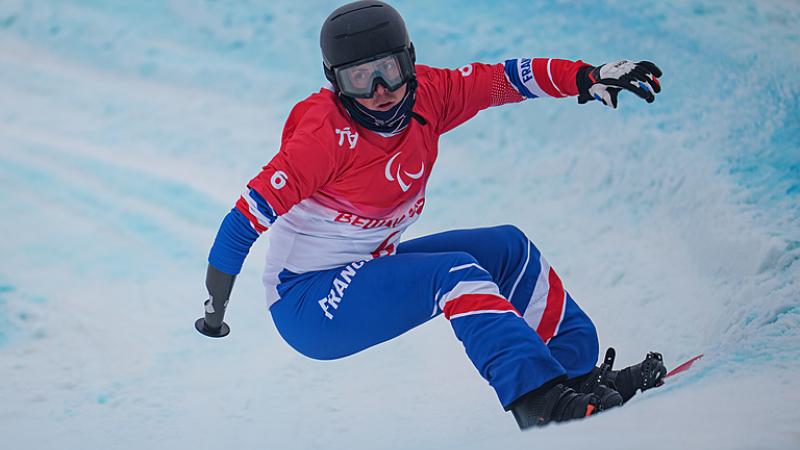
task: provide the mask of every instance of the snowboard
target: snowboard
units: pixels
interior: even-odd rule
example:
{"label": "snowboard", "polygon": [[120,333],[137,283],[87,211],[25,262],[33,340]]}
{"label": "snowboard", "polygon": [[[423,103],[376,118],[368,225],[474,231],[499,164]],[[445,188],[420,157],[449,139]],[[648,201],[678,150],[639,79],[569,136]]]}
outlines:
{"label": "snowboard", "polygon": [[692,358],[677,366],[671,370],[664,376],[664,381],[676,375],[686,371],[690,369],[693,365],[693,364],[704,356],[704,354],[700,354]]}

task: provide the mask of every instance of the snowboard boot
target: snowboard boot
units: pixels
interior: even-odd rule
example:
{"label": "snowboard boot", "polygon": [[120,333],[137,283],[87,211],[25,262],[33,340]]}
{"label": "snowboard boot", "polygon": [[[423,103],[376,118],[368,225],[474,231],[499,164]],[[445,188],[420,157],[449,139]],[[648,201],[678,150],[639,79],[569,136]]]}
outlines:
{"label": "snowboard boot", "polygon": [[585,417],[599,412],[597,396],[593,393],[585,394],[579,393],[562,384],[554,384],[550,383],[523,396],[514,402],[510,408],[520,429],[524,430],[536,426],[542,426],[552,422],[561,422]]}
{"label": "snowboard boot", "polygon": [[565,384],[580,393],[593,393],[598,399],[598,409],[601,411],[614,407],[622,405],[624,402],[622,395],[615,389],[609,374],[612,372],[615,355],[614,348],[607,350],[605,359],[601,366],[595,368],[588,374],[568,380]]}
{"label": "snowboard boot", "polygon": [[649,352],[644,360],[640,363],[621,370],[615,373],[614,387],[622,396],[624,402],[626,402],[636,394],[637,390],[645,391],[654,387],[658,387],[664,384],[663,378],[668,373],[663,362],[663,356],[659,353],[653,352]]}
{"label": "snowboard boot", "polygon": [[593,392],[600,386],[605,386],[619,392],[623,404],[635,395],[638,390],[644,391],[663,385],[663,379],[667,372],[661,354],[656,352],[649,352],[644,360],[640,363],[618,371],[612,370],[616,351],[609,347],[602,365],[594,369],[589,374],[569,381],[569,385],[579,392]]}

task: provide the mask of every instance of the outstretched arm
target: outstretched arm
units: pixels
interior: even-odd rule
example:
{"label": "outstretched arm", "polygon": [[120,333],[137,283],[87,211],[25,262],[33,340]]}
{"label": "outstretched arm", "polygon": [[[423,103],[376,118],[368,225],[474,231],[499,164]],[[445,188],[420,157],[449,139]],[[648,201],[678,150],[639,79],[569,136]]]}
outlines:
{"label": "outstretched arm", "polygon": [[659,77],[662,73],[654,64],[646,61],[635,63],[625,60],[595,67],[582,61],[546,58],[519,58],[492,65],[477,63],[468,64],[456,70],[430,69],[429,74],[432,88],[440,106],[437,130],[441,135],[473,117],[479,111],[487,108],[534,98],[561,98],[578,96],[580,104],[593,100],[597,100],[616,109],[618,93],[622,90],[628,90],[650,102],[654,100],[654,94],[660,91]]}
{"label": "outstretched arm", "polygon": [[575,62],[564,60],[537,58],[532,60],[526,59],[508,60],[505,64],[505,71],[509,81],[520,94],[527,98],[533,98],[546,96],[555,97],[578,96],[579,103],[583,104],[595,99],[610,107],[616,108],[618,104],[618,95],[620,91],[625,90],[632,92],[650,103],[654,101],[656,93],[660,92],[660,84],[658,79],[663,73],[653,62],[643,61],[636,63],[626,60],[622,60],[594,67],[581,61]]}

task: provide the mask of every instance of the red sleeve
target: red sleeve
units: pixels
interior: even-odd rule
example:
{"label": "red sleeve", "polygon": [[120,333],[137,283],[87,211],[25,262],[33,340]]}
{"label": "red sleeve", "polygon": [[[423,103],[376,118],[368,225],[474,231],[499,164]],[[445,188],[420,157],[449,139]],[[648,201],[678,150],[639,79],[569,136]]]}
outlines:
{"label": "red sleeve", "polygon": [[568,60],[544,58],[534,58],[532,61],[532,69],[537,83],[545,93],[553,97],[559,97],[574,96],[578,95],[578,90],[576,80],[578,70],[586,64],[581,61],[574,62]]}
{"label": "red sleeve", "polygon": [[302,200],[309,197],[333,178],[337,164],[335,153],[318,138],[321,134],[317,132],[324,124],[324,118],[319,118],[314,114],[306,114],[306,108],[299,105],[292,111],[284,129],[282,145],[278,154],[263,168],[259,174],[248,183],[248,187],[256,191],[269,205],[277,215],[282,215]]}
{"label": "red sleeve", "polygon": [[489,107],[521,101],[527,98],[546,97],[563,97],[579,95],[575,77],[579,69],[588,65],[581,61],[545,58],[507,60],[504,64],[489,65],[478,63],[472,63],[455,70],[437,69],[420,66],[425,76],[425,83],[430,89],[434,109],[437,113],[437,133],[443,134],[470,119],[480,111]]}
{"label": "red sleeve", "polygon": [[505,61],[505,74],[510,84],[522,95],[527,98],[548,97],[564,98],[563,97],[578,95],[576,77],[579,69],[588,65],[581,61],[572,61],[560,59],[544,58],[524,58]]}
{"label": "red sleeve", "polygon": [[432,101],[435,105],[434,109],[437,113],[436,128],[438,134],[442,134],[456,127],[473,117],[480,111],[489,107],[514,102],[525,100],[508,82],[504,74],[503,65],[499,64],[490,65],[478,63],[473,63],[454,70],[429,68],[425,71],[427,84],[431,90]]}

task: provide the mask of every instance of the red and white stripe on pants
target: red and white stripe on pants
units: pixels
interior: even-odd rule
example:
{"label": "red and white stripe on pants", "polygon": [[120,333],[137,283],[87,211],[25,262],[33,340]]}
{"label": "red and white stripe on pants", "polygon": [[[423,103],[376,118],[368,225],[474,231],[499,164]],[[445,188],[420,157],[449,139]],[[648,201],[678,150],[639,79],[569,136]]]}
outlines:
{"label": "red and white stripe on pants", "polygon": [[566,303],[566,292],[559,277],[543,256],[540,256],[540,264],[541,268],[530,302],[525,310],[523,317],[530,326],[536,330],[542,340],[546,343],[556,335],[563,319]]}
{"label": "red and white stripe on pants", "polygon": [[[501,295],[496,284],[490,281],[477,280],[475,281],[461,281],[456,284],[453,289],[443,295],[438,301],[438,305],[448,320],[460,317],[478,314],[491,314],[512,313],[521,316],[511,303]],[[450,272],[466,269],[470,266],[485,270],[476,264],[468,264],[464,266],[453,267]]]}

